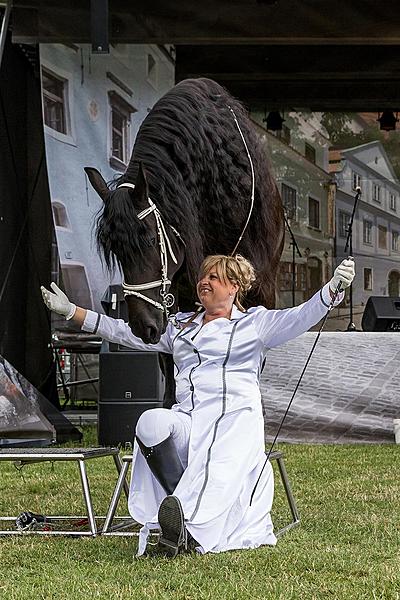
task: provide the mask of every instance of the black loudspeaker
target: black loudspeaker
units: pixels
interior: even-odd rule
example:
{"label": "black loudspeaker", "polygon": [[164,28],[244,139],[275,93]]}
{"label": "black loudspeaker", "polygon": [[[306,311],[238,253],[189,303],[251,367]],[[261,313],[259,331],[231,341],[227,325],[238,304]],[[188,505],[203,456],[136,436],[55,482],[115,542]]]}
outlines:
{"label": "black loudspeaker", "polygon": [[101,445],[114,445],[133,441],[136,424],[141,414],[149,408],[163,408],[164,378],[159,367],[158,353],[152,352],[140,352],[127,349],[123,352],[110,350],[109,342],[103,342],[99,358],[99,391],[98,414],[98,440]]}
{"label": "black loudspeaker", "polygon": [[109,53],[109,40],[108,36],[109,22],[109,13],[108,0],[91,0],[90,7],[91,42],[92,46],[92,53],[99,54]]}
{"label": "black loudspeaker", "polygon": [[373,331],[378,332],[389,331],[400,331],[400,298],[396,297],[390,297],[370,296],[365,307],[362,319],[362,329],[365,331]]}

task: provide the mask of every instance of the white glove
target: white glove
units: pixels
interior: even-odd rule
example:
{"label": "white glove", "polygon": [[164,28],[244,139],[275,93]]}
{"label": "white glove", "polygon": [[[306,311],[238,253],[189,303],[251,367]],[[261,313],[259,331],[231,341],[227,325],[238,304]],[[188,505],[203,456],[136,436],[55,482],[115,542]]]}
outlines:
{"label": "white glove", "polygon": [[339,284],[341,284],[341,289],[344,289],[350,286],[355,276],[355,265],[354,260],[350,259],[344,259],[338,266],[335,270],[332,278],[329,283],[330,289],[334,292],[336,291]]}
{"label": "white glove", "polygon": [[42,286],[41,287],[42,296],[45,304],[52,311],[64,316],[66,320],[70,320],[74,316],[76,309],[76,305],[70,302],[68,298],[64,292],[58,288],[58,287],[53,281],[50,286],[54,292],[54,294]]}

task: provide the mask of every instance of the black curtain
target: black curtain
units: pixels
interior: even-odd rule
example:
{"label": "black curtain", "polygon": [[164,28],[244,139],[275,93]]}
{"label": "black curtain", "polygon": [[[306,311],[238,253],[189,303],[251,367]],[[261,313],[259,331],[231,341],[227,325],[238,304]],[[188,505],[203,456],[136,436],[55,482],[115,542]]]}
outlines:
{"label": "black curtain", "polygon": [[4,357],[55,406],[59,407],[54,364],[51,350],[49,346],[51,334],[50,319],[41,299],[40,284],[48,286],[50,282],[53,224],[46,166],[38,56],[35,48],[26,49],[12,43],[8,37],[0,71],[0,354]]}

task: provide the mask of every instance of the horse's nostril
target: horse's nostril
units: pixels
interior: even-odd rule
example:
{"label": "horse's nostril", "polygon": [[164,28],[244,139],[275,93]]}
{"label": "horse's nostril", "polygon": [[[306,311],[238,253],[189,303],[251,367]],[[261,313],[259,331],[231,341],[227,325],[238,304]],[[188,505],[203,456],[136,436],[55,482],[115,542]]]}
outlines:
{"label": "horse's nostril", "polygon": [[129,325],[132,332],[134,336],[141,338],[146,344],[154,344],[158,342],[160,338],[160,332],[156,324],[145,323],[142,325],[139,324],[139,327],[136,323],[135,327],[131,322]]}
{"label": "horse's nostril", "polygon": [[151,343],[153,344],[158,342],[159,340],[159,335],[156,327],[151,325],[145,328],[144,333],[145,333],[144,338],[147,342],[147,343]]}

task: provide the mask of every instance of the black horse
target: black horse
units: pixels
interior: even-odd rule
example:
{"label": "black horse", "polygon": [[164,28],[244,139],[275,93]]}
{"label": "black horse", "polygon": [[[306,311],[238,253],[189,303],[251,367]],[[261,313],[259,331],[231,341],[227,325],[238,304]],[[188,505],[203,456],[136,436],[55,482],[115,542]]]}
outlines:
{"label": "black horse", "polygon": [[[95,168],[85,168],[91,183],[104,202],[104,209],[98,218],[96,232],[98,246],[109,269],[119,264],[123,272],[128,291],[133,287],[137,290],[140,284],[158,283],[162,280],[160,257],[160,218],[168,262],[168,271],[163,287],[144,287],[126,297],[129,313],[129,323],[133,332],[147,343],[156,343],[166,326],[164,298],[169,289],[176,298],[178,288],[187,289],[181,282],[186,276],[193,291],[201,262],[209,254],[230,254],[234,250],[248,216],[251,204],[252,177],[250,163],[240,131],[244,136],[254,167],[255,196],[252,216],[237,250],[252,262],[257,272],[257,280],[247,299],[248,305],[263,305],[273,308],[275,301],[275,281],[284,239],[284,220],[281,200],[262,144],[242,105],[217,83],[207,78],[184,80],[171,89],[157,102],[140,127],[127,171],[109,187]],[[149,197],[159,211],[143,212],[150,208]],[[185,308],[183,298],[178,298],[179,309]],[[154,302],[147,302],[143,295]]]}

